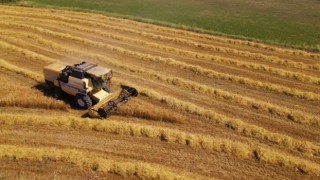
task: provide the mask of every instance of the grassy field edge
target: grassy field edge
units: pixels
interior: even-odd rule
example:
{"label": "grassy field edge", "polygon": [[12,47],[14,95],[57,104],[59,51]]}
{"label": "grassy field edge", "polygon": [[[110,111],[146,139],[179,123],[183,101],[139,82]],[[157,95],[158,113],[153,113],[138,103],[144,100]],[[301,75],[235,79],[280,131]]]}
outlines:
{"label": "grassy field edge", "polygon": [[69,10],[78,12],[82,12],[93,13],[107,16],[112,17],[126,19],[156,25],[177,29],[183,30],[210,35],[221,36],[221,37],[232,38],[240,40],[244,40],[246,41],[260,43],[264,43],[268,45],[277,46],[296,49],[301,50],[312,52],[320,52],[320,45],[314,46],[310,46],[306,45],[302,46],[276,42],[269,40],[264,40],[253,38],[243,36],[227,34],[220,32],[208,30],[200,28],[183,25],[175,24],[167,22],[157,20],[149,19],[137,16],[126,15],[115,13],[106,12],[94,10],[80,8],[72,7],[74,8],[68,7],[58,6],[38,4],[38,3],[27,1],[18,1],[14,3],[0,3],[0,4],[4,5],[15,6],[27,7],[38,8],[55,9],[60,10]]}

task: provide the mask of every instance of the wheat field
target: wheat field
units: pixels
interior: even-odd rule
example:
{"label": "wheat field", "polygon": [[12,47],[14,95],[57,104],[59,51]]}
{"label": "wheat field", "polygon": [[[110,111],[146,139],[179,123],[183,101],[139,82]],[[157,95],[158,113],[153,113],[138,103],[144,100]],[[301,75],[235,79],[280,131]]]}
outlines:
{"label": "wheat field", "polygon": [[[296,179],[315,179],[320,177],[320,54],[268,45],[254,42],[197,33],[95,14],[51,9],[29,8],[9,6],[0,6],[0,79],[2,83],[0,102],[0,178],[11,179],[23,178],[30,179],[97,179],[101,178],[118,179],[229,179],[233,178]],[[115,90],[122,84],[136,87],[140,93],[138,97],[131,100],[106,120],[91,119],[85,116],[86,111],[73,109],[69,99],[62,101],[51,98],[49,89],[44,83],[41,68],[51,63],[61,61],[73,64],[84,60],[92,62],[112,69],[114,73],[111,90]]]}

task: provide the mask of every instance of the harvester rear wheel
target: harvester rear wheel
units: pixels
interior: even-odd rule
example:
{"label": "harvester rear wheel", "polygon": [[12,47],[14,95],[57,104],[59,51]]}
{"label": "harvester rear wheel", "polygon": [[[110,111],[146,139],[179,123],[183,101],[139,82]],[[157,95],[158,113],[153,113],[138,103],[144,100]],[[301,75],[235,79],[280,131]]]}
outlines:
{"label": "harvester rear wheel", "polygon": [[75,98],[77,106],[82,109],[88,109],[92,107],[92,102],[91,98],[87,95],[78,94]]}

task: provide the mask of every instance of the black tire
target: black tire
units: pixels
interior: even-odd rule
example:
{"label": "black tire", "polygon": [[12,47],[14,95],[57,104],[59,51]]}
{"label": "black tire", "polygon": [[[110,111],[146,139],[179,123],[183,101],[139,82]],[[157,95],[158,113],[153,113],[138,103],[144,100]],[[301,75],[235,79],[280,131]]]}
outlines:
{"label": "black tire", "polygon": [[102,108],[99,108],[98,110],[98,114],[103,118],[107,118],[109,114]]}
{"label": "black tire", "polygon": [[59,88],[58,87],[54,87],[53,90],[53,92],[52,97],[56,99],[62,99],[64,95],[63,91]]}
{"label": "black tire", "polygon": [[76,94],[75,101],[75,102],[79,108],[84,109],[88,109],[92,107],[92,102],[91,98],[87,95],[78,94],[77,96]]}

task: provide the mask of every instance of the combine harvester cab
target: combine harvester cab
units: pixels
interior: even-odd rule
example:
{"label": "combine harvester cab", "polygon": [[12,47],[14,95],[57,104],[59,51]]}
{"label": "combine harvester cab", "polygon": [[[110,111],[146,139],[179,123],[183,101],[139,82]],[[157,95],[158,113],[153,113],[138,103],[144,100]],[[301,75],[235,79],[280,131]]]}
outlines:
{"label": "combine harvester cab", "polygon": [[54,92],[53,97],[59,99],[63,98],[63,94],[68,94],[75,97],[75,102],[79,108],[84,109],[89,109],[88,113],[91,117],[100,118],[105,118],[109,116],[112,112],[117,110],[120,105],[127,102],[130,98],[138,96],[138,91],[132,87],[121,85],[121,89],[117,91],[110,93],[110,81],[113,75],[111,70],[107,68],[102,67],[92,63],[84,62],[71,66],[63,63],[55,63],[47,66],[43,69],[45,81],[49,86],[53,88]]}

